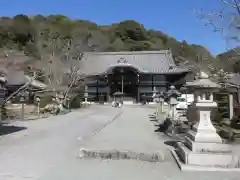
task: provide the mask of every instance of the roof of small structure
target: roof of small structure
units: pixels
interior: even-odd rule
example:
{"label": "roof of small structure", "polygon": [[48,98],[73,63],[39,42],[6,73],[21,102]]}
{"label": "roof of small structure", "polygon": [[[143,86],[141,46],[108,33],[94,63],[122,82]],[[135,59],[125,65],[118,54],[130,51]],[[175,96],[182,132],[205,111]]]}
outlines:
{"label": "roof of small structure", "polygon": [[171,51],[167,50],[163,50],[159,51],[145,51],[123,52],[88,52],[84,54],[84,58],[80,61],[81,73],[88,75],[95,75],[102,74],[106,73],[113,68],[118,67],[128,67],[136,69],[138,72],[142,73],[165,74],[174,74],[181,73],[190,71],[186,68],[181,68],[176,66],[172,57]]}
{"label": "roof of small structure", "polygon": [[33,81],[32,78],[30,77],[31,76],[25,75],[23,71],[17,71],[13,70],[11,71],[7,71],[9,72],[5,75],[6,85],[9,86],[15,86],[22,85],[26,83],[28,83],[32,86],[38,88],[46,88],[47,86],[47,85],[35,79]]}
{"label": "roof of small structure", "polygon": [[122,96],[124,94],[121,92],[116,92],[112,95],[117,96]]}
{"label": "roof of small structure", "polygon": [[6,82],[6,78],[2,76],[0,76],[0,83],[5,83]]}
{"label": "roof of small structure", "polygon": [[22,71],[16,71],[14,70],[10,71],[10,69],[6,75],[7,83],[7,85],[19,85],[24,84],[26,83],[24,75],[24,72]]}
{"label": "roof of small structure", "polygon": [[185,86],[187,87],[200,88],[221,88],[221,86],[217,83],[209,79],[209,77],[206,73],[202,72],[201,71],[199,78],[191,82],[187,82]]}
{"label": "roof of small structure", "polygon": [[240,84],[240,74],[236,73],[231,73],[233,74],[230,74],[226,77],[228,78],[227,82],[232,84],[237,85],[239,86]]}
{"label": "roof of small structure", "polygon": [[176,86],[171,85],[170,88],[166,93],[168,96],[175,95],[179,96],[180,94],[180,92],[174,87]]}

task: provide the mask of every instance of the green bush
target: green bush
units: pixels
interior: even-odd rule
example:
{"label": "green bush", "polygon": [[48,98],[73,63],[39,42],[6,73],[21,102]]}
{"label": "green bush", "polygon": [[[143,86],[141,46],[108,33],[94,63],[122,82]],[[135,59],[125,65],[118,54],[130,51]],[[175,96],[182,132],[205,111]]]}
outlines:
{"label": "green bush", "polygon": [[7,110],[5,106],[0,106],[0,112],[1,118],[0,119],[2,120],[6,120],[7,118]]}
{"label": "green bush", "polygon": [[212,117],[213,115],[212,120],[214,123],[219,123],[223,120],[222,113],[218,110],[214,110],[212,113]]}
{"label": "green bush", "polygon": [[52,102],[52,96],[48,95],[41,97],[40,106],[40,108],[44,108],[47,104],[51,104]]}
{"label": "green bush", "polygon": [[230,126],[232,127],[230,128],[239,129],[240,129],[240,118],[236,116],[232,118]]}
{"label": "green bush", "polygon": [[82,97],[80,95],[77,95],[73,96],[70,100],[70,102],[69,106],[72,110],[73,109],[81,108]]}

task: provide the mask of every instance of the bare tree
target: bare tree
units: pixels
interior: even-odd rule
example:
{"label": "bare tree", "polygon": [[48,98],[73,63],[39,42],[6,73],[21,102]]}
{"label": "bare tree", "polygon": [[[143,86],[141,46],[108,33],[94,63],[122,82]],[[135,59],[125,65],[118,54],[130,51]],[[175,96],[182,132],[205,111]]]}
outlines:
{"label": "bare tree", "polygon": [[[199,19],[203,21],[205,26],[210,28],[215,32],[220,34],[224,41],[226,45],[226,50],[228,51],[230,50],[234,52],[234,58],[232,55],[228,57],[228,60],[232,63],[230,64],[235,64],[237,60],[238,61],[240,53],[239,49],[240,45],[240,0],[219,0],[219,5],[223,8],[219,9],[215,10],[216,11],[207,12],[201,9],[199,10],[194,9],[193,11],[197,16]],[[210,70],[217,73],[212,75],[222,82],[222,81],[226,81],[228,77],[228,73],[226,72],[222,69],[221,68],[219,72],[219,68],[208,65]]]}
{"label": "bare tree", "polygon": [[[240,44],[240,0],[219,0],[219,4],[220,2],[222,6],[222,9],[219,9],[214,12],[213,11],[209,12],[206,12],[202,10],[194,10],[194,12],[200,20],[201,19],[205,24],[205,26],[208,26],[212,28],[214,32],[219,32],[226,44],[226,50],[234,53],[227,56],[232,65],[233,63],[235,68],[238,66],[240,55],[240,48],[239,50]],[[238,84],[229,83],[228,79],[230,78],[228,73],[226,72],[222,69],[215,68],[211,66],[210,68],[215,72],[213,75],[220,83],[223,87],[228,87],[226,86],[238,88],[237,89],[238,95],[239,97],[239,90],[240,88]]]}
{"label": "bare tree", "polygon": [[68,69],[67,74],[68,72],[68,83],[63,94],[64,96],[64,102],[65,102],[72,87],[75,86],[80,86],[86,83],[86,75],[81,72],[80,69],[81,69],[79,61],[80,61],[87,57],[85,57],[84,52],[95,51],[102,51],[106,50],[109,46],[109,42],[104,37],[100,32],[100,34],[96,32],[90,32],[87,36],[83,37],[79,37],[78,35],[73,33],[70,41],[68,41],[67,46],[67,50],[65,54],[66,59],[65,63],[66,62]]}
{"label": "bare tree", "polygon": [[237,47],[239,47],[240,39],[240,8],[240,0],[219,0],[222,6],[222,9],[219,9],[215,11],[210,12],[206,12],[202,9],[198,10],[194,9],[193,11],[197,16],[199,19],[203,21],[205,26],[207,27],[211,27],[214,32],[219,32],[225,41],[226,43],[226,47],[227,49],[236,50]]}
{"label": "bare tree", "polygon": [[58,103],[66,104],[67,98],[73,87],[82,86],[86,81],[86,77],[81,71],[80,62],[84,57],[84,52],[94,51],[98,51],[100,46],[103,39],[99,38],[96,34],[92,35],[90,33],[83,36],[79,36],[79,32],[75,33],[74,32],[71,34],[71,38],[65,39],[61,39],[63,38],[59,36],[55,37],[57,36],[52,37],[51,41],[48,47],[44,49],[40,42],[38,45],[39,51],[41,55],[37,65],[38,71],[42,71],[47,81],[48,86],[47,90],[50,91],[55,92],[57,97],[59,94],[63,95],[63,101]]}

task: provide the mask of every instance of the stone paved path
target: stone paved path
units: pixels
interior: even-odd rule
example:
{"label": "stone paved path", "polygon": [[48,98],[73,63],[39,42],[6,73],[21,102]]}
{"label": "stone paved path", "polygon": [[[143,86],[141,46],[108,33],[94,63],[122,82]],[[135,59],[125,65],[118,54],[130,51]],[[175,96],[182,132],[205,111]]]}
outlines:
{"label": "stone paved path", "polygon": [[95,136],[84,142],[81,147],[89,149],[102,149],[109,150],[113,149],[122,150],[130,150],[144,152],[153,151],[151,152],[158,151],[162,151],[166,150],[166,146],[162,143],[163,141],[159,143],[159,138],[154,131],[158,127],[153,126],[148,117],[148,115],[154,110],[142,108],[129,106],[122,107],[123,111],[122,115],[108,126],[107,126],[100,132]]}
{"label": "stone paved path", "polygon": [[[22,131],[15,134],[5,136],[0,141],[0,180],[23,180],[27,179],[40,180],[76,180],[80,179],[93,180],[148,180],[219,180],[238,180],[240,173],[223,173],[181,172],[175,162],[168,150],[169,147],[163,143],[169,140],[163,134],[153,132],[156,128],[153,123],[149,121],[148,117],[154,110],[150,108],[146,108],[139,106],[125,106],[121,109],[107,107],[95,106],[90,109],[82,112],[73,112],[67,115],[55,117],[43,120],[35,121],[24,124],[28,127],[27,131]],[[159,163],[153,163],[141,161],[129,160],[110,160],[88,159],[79,159],[78,155],[80,147],[107,149],[107,148],[130,149],[136,151],[162,151],[166,157],[166,161]],[[122,115],[110,123],[109,122],[119,111],[123,111]],[[102,126],[104,128],[99,131]]]}
{"label": "stone paved path", "polygon": [[89,109],[81,109],[81,110],[72,112],[66,115],[52,117],[35,121],[20,122],[16,122],[12,125],[28,127],[26,130],[4,136],[1,137],[0,144],[0,180],[12,180],[33,179],[35,180],[40,178],[47,173],[53,168],[57,167],[59,162],[62,163],[62,159],[67,158],[70,162],[77,160],[77,150],[79,146],[80,137],[84,138],[90,136],[100,128],[105,126],[108,122],[110,120],[119,113],[119,109],[113,109],[109,107],[103,108],[97,106]]}
{"label": "stone paved path", "polygon": [[175,162],[175,161],[167,149],[172,148],[167,146],[163,142],[170,140],[162,134],[158,134],[154,132],[155,128],[153,123],[149,121],[148,114],[151,114],[154,110],[150,108],[146,108],[139,106],[123,106],[123,114],[118,118],[93,137],[90,138],[86,141],[82,141],[80,148],[81,147],[97,149],[129,149],[142,152],[147,151],[161,151],[165,154],[166,160],[165,162],[157,163],[153,163],[141,161],[127,160],[110,160],[88,159],[79,159],[74,161],[70,161],[70,156],[45,176],[41,180],[55,180],[53,179],[62,180],[70,179],[105,180],[123,180],[148,180],[146,179],[155,180],[212,180],[235,180],[239,179],[239,173],[231,173],[181,172]]}

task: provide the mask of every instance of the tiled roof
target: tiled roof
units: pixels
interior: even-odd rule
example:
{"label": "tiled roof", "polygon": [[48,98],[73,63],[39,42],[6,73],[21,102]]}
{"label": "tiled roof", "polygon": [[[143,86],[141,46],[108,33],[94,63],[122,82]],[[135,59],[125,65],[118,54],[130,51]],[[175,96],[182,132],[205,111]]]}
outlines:
{"label": "tiled roof", "polygon": [[7,85],[18,85],[25,84],[26,80],[25,79],[24,72],[22,71],[17,71],[13,70],[15,71],[8,71],[8,73],[6,77],[7,79]]}
{"label": "tiled roof", "polygon": [[233,74],[229,74],[228,77],[228,79],[229,77],[228,82],[232,84],[237,85],[239,86],[240,84],[240,74],[236,73],[231,73]]}
{"label": "tiled roof", "polygon": [[142,73],[165,74],[172,74],[177,73],[188,72],[188,69],[177,67],[176,66],[173,60],[171,52],[168,50],[163,50],[161,51],[146,51],[124,52],[88,52],[84,54],[84,58],[80,61],[81,73],[88,75],[96,75],[106,73],[110,69],[114,67],[121,66],[131,67],[137,70]]}
{"label": "tiled roof", "polygon": [[43,83],[37,80],[32,80],[30,76],[25,75],[23,71],[9,71],[7,75],[6,76],[6,81],[7,81],[6,85],[9,86],[15,86],[22,85],[26,83],[30,82],[30,85],[34,86],[32,87],[41,88],[46,88],[46,85]]}
{"label": "tiled roof", "polygon": [[217,83],[209,79],[209,77],[206,73],[202,72],[200,73],[200,77],[197,77],[199,78],[191,82],[186,82],[186,86],[185,84],[186,87],[201,88],[221,88],[221,86]]}

